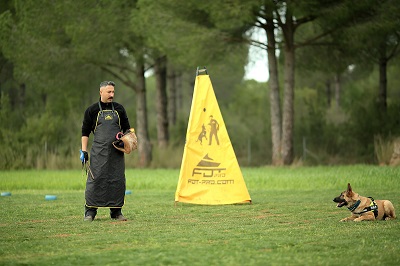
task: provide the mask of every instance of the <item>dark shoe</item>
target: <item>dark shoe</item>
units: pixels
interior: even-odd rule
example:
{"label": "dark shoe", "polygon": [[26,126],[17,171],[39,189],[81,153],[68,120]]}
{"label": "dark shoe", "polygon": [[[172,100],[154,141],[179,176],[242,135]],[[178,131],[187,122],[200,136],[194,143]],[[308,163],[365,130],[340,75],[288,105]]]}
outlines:
{"label": "dark shoe", "polygon": [[84,221],[92,222],[94,219],[94,217],[89,215],[88,215],[84,217]]}
{"label": "dark shoe", "polygon": [[127,219],[121,214],[115,217],[111,217],[111,219],[119,221],[127,221]]}

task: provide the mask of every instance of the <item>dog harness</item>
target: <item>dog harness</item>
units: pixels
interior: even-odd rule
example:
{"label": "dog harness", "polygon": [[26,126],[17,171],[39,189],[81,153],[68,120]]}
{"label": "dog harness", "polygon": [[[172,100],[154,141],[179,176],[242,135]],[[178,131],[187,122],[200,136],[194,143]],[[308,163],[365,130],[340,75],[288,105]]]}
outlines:
{"label": "dog harness", "polygon": [[[372,197],[368,197],[371,201],[370,206],[369,206],[365,208],[360,212],[354,214],[361,214],[366,212],[373,211],[374,213],[375,219],[378,215],[378,205],[377,205]],[[362,200],[358,200],[354,205],[348,208],[351,211],[353,211],[360,205],[361,201]]]}

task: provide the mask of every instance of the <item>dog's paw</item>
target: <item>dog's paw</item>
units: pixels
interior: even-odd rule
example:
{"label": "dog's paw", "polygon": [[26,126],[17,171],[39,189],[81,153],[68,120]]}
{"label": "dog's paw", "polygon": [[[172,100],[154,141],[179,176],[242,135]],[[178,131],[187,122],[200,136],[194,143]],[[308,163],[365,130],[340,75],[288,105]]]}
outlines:
{"label": "dog's paw", "polygon": [[397,219],[394,217],[386,217],[385,220],[387,221]]}
{"label": "dog's paw", "polygon": [[344,222],[353,221],[355,220],[355,217],[350,216],[352,217],[347,217],[340,220],[340,222]]}

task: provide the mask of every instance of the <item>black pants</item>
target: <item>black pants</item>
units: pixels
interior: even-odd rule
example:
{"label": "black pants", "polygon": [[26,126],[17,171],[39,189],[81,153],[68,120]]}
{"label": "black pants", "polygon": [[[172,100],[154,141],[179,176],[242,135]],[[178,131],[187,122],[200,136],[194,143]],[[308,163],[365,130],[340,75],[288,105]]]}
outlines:
{"label": "black pants", "polygon": [[[85,216],[91,215],[93,218],[96,216],[98,208],[87,207],[85,204]],[[115,218],[120,215],[122,214],[122,208],[110,208],[110,216],[111,218]]]}

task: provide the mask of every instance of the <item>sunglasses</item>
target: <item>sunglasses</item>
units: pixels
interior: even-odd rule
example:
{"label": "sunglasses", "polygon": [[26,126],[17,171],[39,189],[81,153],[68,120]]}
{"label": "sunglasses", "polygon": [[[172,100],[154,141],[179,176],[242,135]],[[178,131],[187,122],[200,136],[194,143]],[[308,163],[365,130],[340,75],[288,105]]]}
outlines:
{"label": "sunglasses", "polygon": [[115,82],[111,81],[104,81],[100,83],[100,87],[104,87],[110,85],[114,87],[115,87]]}

